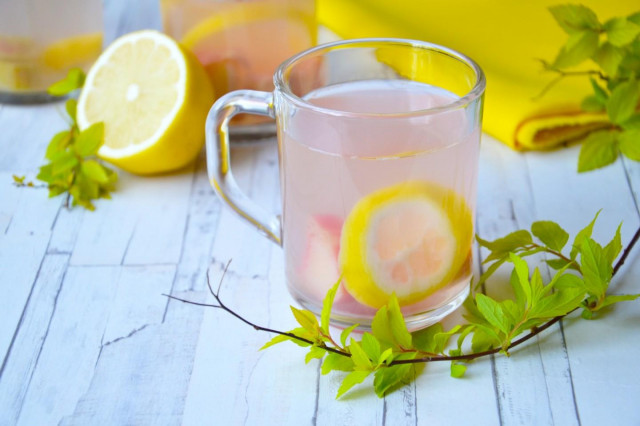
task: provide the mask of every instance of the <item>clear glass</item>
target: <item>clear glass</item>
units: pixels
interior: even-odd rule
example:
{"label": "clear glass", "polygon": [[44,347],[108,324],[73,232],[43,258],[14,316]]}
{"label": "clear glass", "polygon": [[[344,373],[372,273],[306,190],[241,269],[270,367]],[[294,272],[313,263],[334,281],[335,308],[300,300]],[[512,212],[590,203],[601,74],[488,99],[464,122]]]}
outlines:
{"label": "clear glass", "polygon": [[102,50],[103,26],[102,0],[0,0],[0,101],[17,102],[45,101],[50,99],[46,92],[48,86],[64,77],[70,68],[79,67],[87,71]]}
{"label": "clear glass", "polygon": [[[161,0],[165,32],[181,42],[195,54],[204,66],[218,96],[237,89],[273,90],[272,76],[279,64],[292,55],[315,45],[317,33],[315,17],[315,0]],[[255,117],[238,117],[233,124],[248,124],[266,121]]]}
{"label": "clear glass", "polygon": [[[472,261],[472,241],[476,199],[477,171],[484,86],[484,74],[472,60],[456,52],[424,42],[390,39],[370,39],[338,42],[308,50],[281,64],[275,76],[276,89],[272,99],[267,93],[242,91],[231,93],[213,106],[207,125],[207,144],[210,178],[224,201],[284,248],[287,285],[296,301],[318,314],[324,297],[334,283],[341,281],[334,303],[332,322],[343,326],[357,323],[368,329],[376,309],[387,303],[393,292],[398,298],[410,329],[421,328],[437,321],[459,306],[468,294]],[[240,193],[229,169],[225,124],[239,111],[274,115],[277,119],[283,206],[282,223],[256,206]]]}

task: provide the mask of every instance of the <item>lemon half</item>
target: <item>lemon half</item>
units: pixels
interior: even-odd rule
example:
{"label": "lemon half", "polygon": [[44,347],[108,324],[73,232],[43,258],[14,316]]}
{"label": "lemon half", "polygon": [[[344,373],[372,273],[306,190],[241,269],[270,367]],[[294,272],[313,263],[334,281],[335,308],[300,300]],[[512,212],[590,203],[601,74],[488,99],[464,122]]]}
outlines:
{"label": "lemon half", "polygon": [[116,40],[103,52],[89,72],[79,99],[77,117],[79,127],[83,129],[97,122],[105,122],[105,141],[98,153],[100,157],[130,172],[141,174],[159,173],[181,168],[193,160],[198,154],[204,142],[204,125],[207,113],[214,99],[212,88],[201,65],[193,55],[168,36],[151,29],[128,34]]}
{"label": "lemon half", "polygon": [[463,198],[453,191],[432,183],[411,181],[380,190],[363,198],[354,206],[343,226],[339,259],[345,287],[354,298],[364,305],[379,308],[387,302],[394,291],[402,305],[408,305],[419,301],[448,284],[459,272],[469,255],[472,241],[472,214]]}

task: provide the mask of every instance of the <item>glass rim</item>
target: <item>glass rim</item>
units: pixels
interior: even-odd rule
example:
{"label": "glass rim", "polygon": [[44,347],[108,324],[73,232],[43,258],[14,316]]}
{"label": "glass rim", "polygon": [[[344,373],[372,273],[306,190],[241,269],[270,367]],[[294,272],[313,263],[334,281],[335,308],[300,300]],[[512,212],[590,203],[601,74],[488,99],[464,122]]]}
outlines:
{"label": "glass rim", "polygon": [[[458,109],[463,108],[482,96],[485,90],[486,80],[484,73],[478,64],[467,56],[452,49],[437,44],[419,40],[396,38],[359,38],[342,40],[321,44],[305,50],[293,56],[281,63],[274,74],[273,80],[276,91],[282,93],[287,100],[299,107],[310,109],[323,114],[343,117],[364,118],[382,118],[386,117],[393,118],[432,115]],[[463,96],[447,104],[429,108],[395,113],[375,113],[343,111],[315,105],[293,93],[287,81],[286,72],[291,69],[298,63],[309,55],[342,47],[346,48],[353,47],[379,47],[387,45],[398,45],[416,47],[441,53],[458,60],[469,66],[475,73],[476,80],[472,88]]]}

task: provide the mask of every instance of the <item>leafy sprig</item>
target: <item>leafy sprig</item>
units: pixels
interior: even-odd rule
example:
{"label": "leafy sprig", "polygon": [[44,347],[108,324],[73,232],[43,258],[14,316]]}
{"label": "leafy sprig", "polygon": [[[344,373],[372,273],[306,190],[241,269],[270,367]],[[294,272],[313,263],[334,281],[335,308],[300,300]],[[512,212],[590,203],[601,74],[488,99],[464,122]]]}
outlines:
{"label": "leafy sprig", "polygon": [[[104,123],[96,123],[81,131],[78,127],[76,119],[77,101],[73,99],[67,99],[65,108],[69,121],[69,128],[54,135],[47,148],[45,158],[49,162],[41,167],[36,178],[46,183],[51,198],[66,193],[67,197],[65,205],[69,207],[79,205],[90,210],[96,209],[92,201],[101,198],[110,198],[110,193],[114,190],[117,179],[117,174],[98,160],[96,155],[104,139]],[[52,85],[49,89],[50,94],[56,96],[64,96],[82,87],[85,79],[84,73],[79,69],[72,69],[65,79]],[[35,186],[29,182],[25,185],[23,177],[14,177],[14,184],[22,186]]]}
{"label": "leafy sprig", "polygon": [[[535,222],[529,230],[520,230],[491,242],[478,238],[479,245],[491,250],[485,262],[489,267],[481,279],[485,280],[505,263],[513,266],[510,281],[514,298],[499,301],[481,293],[472,293],[465,302],[467,323],[445,330],[441,322],[410,334],[407,327],[396,296],[392,295],[387,304],[378,310],[371,323],[371,332],[364,332],[358,340],[353,333],[357,324],[343,330],[338,339],[333,337],[329,324],[334,297],[342,280],[337,281],[326,296],[319,321],[312,312],[290,307],[299,326],[286,332],[259,326],[249,321],[226,306],[220,298],[220,285],[215,293],[209,283],[209,288],[218,304],[201,304],[170,296],[183,302],[222,309],[256,329],[278,334],[260,349],[264,349],[286,341],[308,348],[305,363],[315,359],[322,360],[321,373],[325,375],[333,371],[347,372],[337,393],[337,399],[372,375],[375,393],[381,397],[414,379],[422,370],[424,363],[443,361],[451,362],[450,373],[454,378],[464,377],[468,363],[474,359],[499,353],[509,356],[511,349],[524,343],[578,309],[582,309],[582,318],[591,319],[605,307],[619,302],[637,299],[640,295],[612,295],[608,293],[609,284],[640,236],[640,228],[614,266],[622,248],[619,226],[611,241],[603,247],[590,237],[597,216],[577,234],[568,249],[569,234],[556,223],[548,221]],[[532,273],[524,258],[537,253],[546,253],[547,263],[556,272],[548,283],[544,282],[541,271],[535,267]]]}
{"label": "leafy sprig", "polygon": [[[548,70],[558,73],[558,77],[547,86],[546,91],[564,77],[578,75],[589,76],[593,93],[582,100],[581,107],[586,112],[606,112],[610,124],[588,134],[583,142],[578,161],[578,172],[584,172],[607,166],[615,161],[620,153],[633,160],[640,161],[640,113],[637,108],[640,94],[640,11],[625,17],[615,17],[601,23],[592,10],[582,5],[566,4],[552,7],[549,9],[556,21],[568,36],[567,42],[563,45],[552,63],[543,62]],[[598,70],[574,71],[567,71],[567,69],[589,62],[598,66]]]}

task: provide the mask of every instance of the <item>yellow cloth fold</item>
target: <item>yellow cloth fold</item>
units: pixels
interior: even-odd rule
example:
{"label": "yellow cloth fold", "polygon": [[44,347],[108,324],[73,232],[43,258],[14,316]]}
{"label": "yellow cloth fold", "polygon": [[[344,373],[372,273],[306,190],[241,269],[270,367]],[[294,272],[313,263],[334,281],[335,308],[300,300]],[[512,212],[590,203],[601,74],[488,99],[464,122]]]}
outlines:
{"label": "yellow cloth fold", "polygon": [[[591,90],[588,78],[584,76],[566,77],[540,97],[541,92],[558,75],[544,70],[539,60],[553,61],[559,49],[567,41],[567,36],[554,20],[548,8],[564,1],[536,0],[523,1],[475,0],[407,0],[395,2],[387,0],[318,0],[318,20],[343,38],[376,37],[398,37],[424,40],[449,47],[469,56],[480,64],[487,76],[484,130],[515,149],[542,149],[573,140],[608,123],[605,114],[584,113],[580,109],[580,102]],[[638,0],[584,0],[580,2],[594,10],[602,22],[614,16],[626,16],[640,9]],[[596,64],[590,64],[579,69],[596,69]]]}

